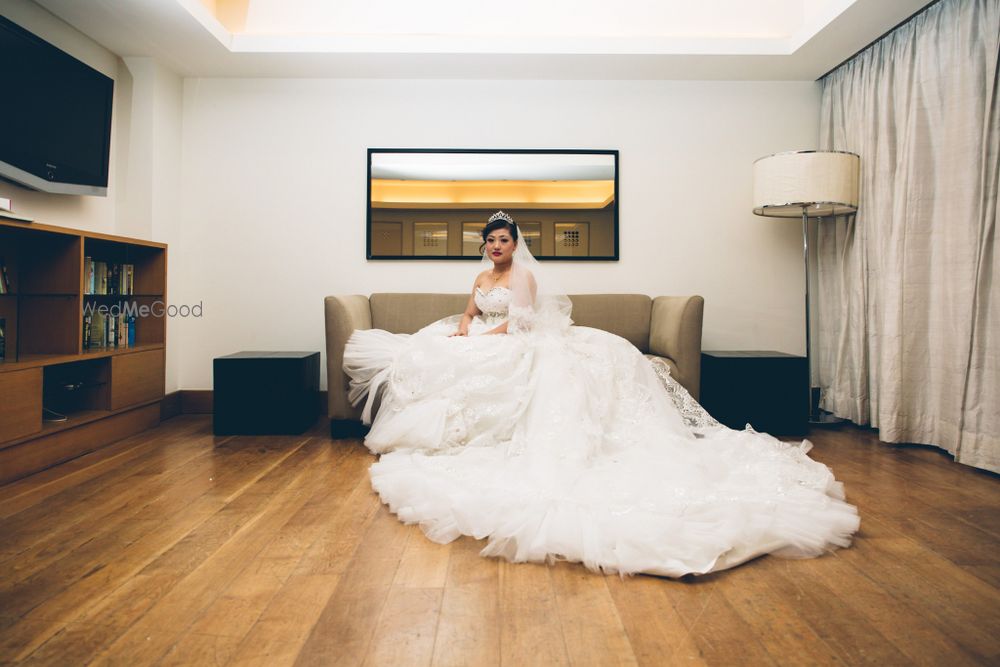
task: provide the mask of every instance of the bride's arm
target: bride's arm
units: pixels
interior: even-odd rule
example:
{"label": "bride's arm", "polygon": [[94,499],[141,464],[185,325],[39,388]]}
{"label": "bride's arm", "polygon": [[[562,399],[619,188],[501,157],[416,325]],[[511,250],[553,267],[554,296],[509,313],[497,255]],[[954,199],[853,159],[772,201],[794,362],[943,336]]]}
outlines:
{"label": "bride's arm", "polygon": [[479,281],[478,277],[471,293],[457,331],[450,336],[468,336],[469,327],[474,317],[481,313],[475,302],[475,290]]}

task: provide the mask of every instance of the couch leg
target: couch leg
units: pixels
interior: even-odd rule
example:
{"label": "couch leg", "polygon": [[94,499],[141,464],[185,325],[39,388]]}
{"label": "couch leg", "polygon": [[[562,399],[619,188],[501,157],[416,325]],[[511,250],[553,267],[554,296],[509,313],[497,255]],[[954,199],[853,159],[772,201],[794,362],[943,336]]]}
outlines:
{"label": "couch leg", "polygon": [[330,431],[332,439],[363,439],[369,430],[368,426],[363,425],[360,421],[356,420],[330,419]]}

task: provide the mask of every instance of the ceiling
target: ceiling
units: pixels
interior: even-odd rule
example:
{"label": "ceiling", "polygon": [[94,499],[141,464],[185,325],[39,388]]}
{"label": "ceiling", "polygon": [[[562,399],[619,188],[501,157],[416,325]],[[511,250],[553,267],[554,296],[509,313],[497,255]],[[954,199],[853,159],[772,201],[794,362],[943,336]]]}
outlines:
{"label": "ceiling", "polygon": [[136,0],[34,0],[38,4],[118,55],[151,57],[184,76],[338,77],[353,78],[796,80],[815,80],[927,4],[927,0],[617,0],[505,0],[504,4],[466,0]]}

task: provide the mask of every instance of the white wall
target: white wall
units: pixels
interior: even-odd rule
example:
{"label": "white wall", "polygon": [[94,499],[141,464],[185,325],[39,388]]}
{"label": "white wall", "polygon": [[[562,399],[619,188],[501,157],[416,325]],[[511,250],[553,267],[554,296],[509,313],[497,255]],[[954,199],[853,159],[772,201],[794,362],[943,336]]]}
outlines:
{"label": "white wall", "polygon": [[[179,197],[183,79],[149,57],[128,57],[124,63],[132,81],[130,119],[127,145],[124,149],[128,169],[119,177],[117,234],[168,243],[168,274],[167,301],[182,277],[172,270],[171,259],[182,234],[177,213]],[[179,389],[179,360],[183,352],[183,342],[174,336],[175,320],[167,320],[166,392]]]}
{"label": "white wall", "polygon": [[563,282],[572,293],[635,292],[651,294],[702,294],[706,300],[704,349],[773,349],[802,354],[804,350],[803,276],[800,227],[785,221],[754,217],[751,212],[751,164],[756,158],[776,151],[815,147],[818,137],[819,87],[813,82],[569,81],[459,81],[188,79],[184,83],[180,218],[181,242],[171,249],[172,303],[203,303],[203,317],[174,320],[171,343],[183,345],[179,385],[186,389],[210,388],[212,357],[247,349],[324,350],[323,297],[329,294],[383,291],[467,291],[471,286],[475,265],[457,262],[365,261],[366,148],[371,147],[423,147],[612,148],[620,150],[620,262],[558,264]]}

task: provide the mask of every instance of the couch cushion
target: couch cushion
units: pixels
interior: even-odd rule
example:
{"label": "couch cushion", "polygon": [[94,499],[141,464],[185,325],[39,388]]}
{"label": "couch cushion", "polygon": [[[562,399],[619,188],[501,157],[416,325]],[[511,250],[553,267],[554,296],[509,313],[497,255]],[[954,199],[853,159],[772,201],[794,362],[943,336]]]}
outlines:
{"label": "couch cushion", "polygon": [[414,293],[375,293],[370,296],[372,324],[373,328],[381,329],[394,333],[414,333],[428,324],[447,316],[464,313],[469,294]]}
{"label": "couch cushion", "polygon": [[[648,352],[651,308],[652,301],[648,296],[636,294],[598,294],[594,295],[569,295],[573,305],[572,318],[576,324],[605,330],[625,338],[643,352]],[[424,326],[444,317],[463,313],[469,295],[461,294],[406,293],[375,293],[370,298],[371,305],[372,327],[396,333],[413,333]]]}
{"label": "couch cushion", "polygon": [[576,325],[603,329],[628,340],[643,353],[648,352],[652,301],[648,296],[637,294],[590,294],[586,295],[569,295],[573,304],[572,319]]}

